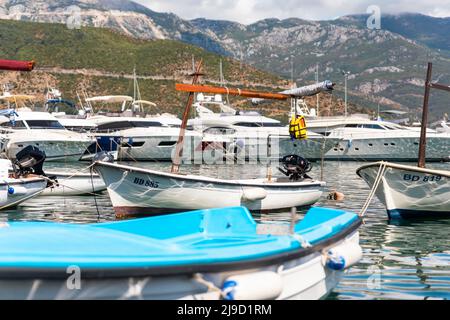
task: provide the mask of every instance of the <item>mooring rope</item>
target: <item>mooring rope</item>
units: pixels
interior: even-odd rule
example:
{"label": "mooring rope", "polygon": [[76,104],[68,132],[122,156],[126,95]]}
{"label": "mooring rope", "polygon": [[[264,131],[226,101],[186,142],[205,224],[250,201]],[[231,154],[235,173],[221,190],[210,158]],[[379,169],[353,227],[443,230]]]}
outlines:
{"label": "mooring rope", "polygon": [[386,170],[387,166],[385,162],[381,162],[380,167],[379,169],[372,188],[364,205],[361,210],[359,214],[360,217],[364,217],[375,195],[377,188],[378,190],[379,185],[383,178]]}

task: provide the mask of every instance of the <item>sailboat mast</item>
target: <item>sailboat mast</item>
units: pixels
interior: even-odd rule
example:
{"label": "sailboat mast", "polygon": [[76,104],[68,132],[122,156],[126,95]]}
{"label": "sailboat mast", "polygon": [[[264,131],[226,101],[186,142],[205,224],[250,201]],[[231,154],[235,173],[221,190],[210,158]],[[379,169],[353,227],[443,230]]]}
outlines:
{"label": "sailboat mast", "polygon": [[425,84],[425,92],[424,99],[422,116],[421,133],[419,149],[418,167],[425,168],[426,164],[426,142],[427,144],[426,137],[427,131],[428,115],[429,99],[431,86],[432,68],[432,63],[428,63],[427,77]]}
{"label": "sailboat mast", "polygon": [[[179,168],[181,164],[181,160],[183,153],[185,133],[190,112],[192,105],[194,101],[195,93],[191,91],[189,94],[188,100],[184,112],[179,136],[176,148],[175,156],[173,160],[171,172],[175,174],[179,172]],[[192,84],[194,85],[198,83],[199,78],[201,75],[200,71],[201,71],[203,60],[201,59],[196,68],[192,76],[193,76]]]}

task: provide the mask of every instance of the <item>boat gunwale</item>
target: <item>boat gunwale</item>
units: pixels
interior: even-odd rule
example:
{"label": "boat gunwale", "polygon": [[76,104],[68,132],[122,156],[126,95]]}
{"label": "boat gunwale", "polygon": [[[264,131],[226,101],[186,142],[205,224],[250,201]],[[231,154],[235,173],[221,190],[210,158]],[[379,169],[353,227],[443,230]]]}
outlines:
{"label": "boat gunwale", "polygon": [[161,176],[171,179],[197,181],[197,182],[214,183],[220,184],[229,185],[248,187],[262,187],[260,188],[270,187],[325,187],[327,182],[315,180],[311,180],[311,182],[281,182],[283,183],[273,182],[261,183],[256,181],[252,184],[251,179],[245,180],[229,180],[219,179],[203,176],[198,176],[197,175],[198,179],[191,175],[174,174],[166,172],[158,171],[147,169],[128,166],[126,165],[116,164],[98,161],[99,162],[95,162],[94,167],[100,166],[119,169],[131,172],[135,172],[144,173]]}
{"label": "boat gunwale", "polygon": [[413,166],[409,166],[405,165],[382,161],[378,162],[372,163],[365,165],[364,165],[359,168],[358,168],[356,172],[358,176],[362,178],[360,172],[366,169],[373,167],[379,167],[384,164],[388,167],[396,169],[418,172],[428,174],[434,174],[444,176],[448,178],[450,178],[450,171],[431,169],[417,167]]}
{"label": "boat gunwale", "polygon": [[[258,258],[241,261],[225,262],[204,264],[178,265],[172,266],[150,267],[118,268],[82,268],[82,279],[87,280],[103,280],[136,277],[158,277],[181,276],[191,276],[197,273],[218,273],[248,270],[267,267],[274,265],[284,264],[324,250],[335,244],[345,240],[349,236],[355,233],[362,224],[362,218],[358,218],[339,232],[330,237],[318,242],[310,247],[297,249],[293,249],[267,257]],[[8,281],[36,279],[45,280],[58,280],[67,279],[68,275],[65,268],[0,268],[0,280]]]}

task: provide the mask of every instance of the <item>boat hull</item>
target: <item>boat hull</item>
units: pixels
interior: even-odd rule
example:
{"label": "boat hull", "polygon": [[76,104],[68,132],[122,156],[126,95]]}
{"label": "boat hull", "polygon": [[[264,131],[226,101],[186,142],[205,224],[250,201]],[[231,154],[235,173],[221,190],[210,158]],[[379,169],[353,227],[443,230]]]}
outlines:
{"label": "boat hull", "polygon": [[46,188],[41,195],[44,196],[71,196],[88,195],[94,193],[98,193],[107,189],[101,177],[96,174],[68,173],[47,171],[46,174],[50,177],[55,177],[58,183],[52,187]]}
{"label": "boat hull", "polygon": [[[355,214],[331,209],[313,208],[294,228],[294,232],[298,237],[288,234],[275,235],[273,231],[263,232],[247,211],[240,208],[224,208],[168,216],[91,225],[75,225],[31,223],[15,223],[0,226],[0,238],[14,240],[14,246],[0,249],[0,299],[150,299],[154,300],[169,299],[218,300],[226,298],[230,300],[257,300],[320,299],[326,297],[337,284],[345,271],[361,259],[362,250],[359,244],[359,228],[361,221]],[[348,264],[339,269],[330,265],[327,253],[341,251]],[[51,234],[40,242],[36,240],[44,234]],[[90,239],[92,243],[86,243],[86,239]]]}
{"label": "boat hull", "polygon": [[[261,180],[230,181],[199,177],[168,174],[154,171],[106,163],[97,163],[95,167],[106,184],[112,203],[117,215],[121,216],[143,214],[160,214],[191,210],[219,207],[246,206],[250,211],[278,210],[295,207],[302,207],[312,205],[318,201],[323,192],[324,182],[268,183]],[[249,194],[262,194],[261,199],[249,200]]]}
{"label": "boat hull", "polygon": [[57,140],[53,141],[42,141],[38,142],[34,141],[29,141],[11,142],[7,144],[6,154],[9,159],[14,159],[16,154],[26,147],[32,145],[36,147],[45,152],[46,156],[46,161],[79,161],[82,155],[91,142],[79,141],[68,141],[62,140],[58,141]]}
{"label": "boat hull", "polygon": [[[28,179],[12,179],[0,180],[0,210],[2,210],[17,206],[25,201],[38,195],[46,188],[47,182],[45,179],[37,178],[32,178]],[[15,194],[10,194],[7,189],[11,187],[15,190]]]}
{"label": "boat hull", "polygon": [[385,165],[386,169],[383,177],[376,191],[376,195],[385,205],[390,218],[404,218],[423,217],[450,216],[450,173],[447,171],[432,170],[383,162],[367,165],[362,167],[357,171],[358,175],[366,181],[371,188],[373,186],[381,165]]}
{"label": "boat hull", "polygon": [[[384,161],[407,162],[413,162],[417,161],[419,149],[419,137],[384,137],[376,138],[368,136],[362,138],[355,135],[354,139],[347,137],[326,153],[325,159],[331,161]],[[444,158],[448,156],[448,151],[450,148],[450,136],[442,135],[444,136],[429,136],[427,139],[427,150],[426,157],[428,162],[441,162]]]}

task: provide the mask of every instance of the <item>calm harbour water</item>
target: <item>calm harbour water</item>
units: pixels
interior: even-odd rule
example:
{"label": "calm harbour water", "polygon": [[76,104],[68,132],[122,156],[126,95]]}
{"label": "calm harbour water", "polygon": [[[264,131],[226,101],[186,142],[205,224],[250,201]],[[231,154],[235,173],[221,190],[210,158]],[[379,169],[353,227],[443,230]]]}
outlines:
{"label": "calm harbour water", "polygon": [[[450,220],[408,221],[389,222],[384,207],[375,196],[365,218],[365,223],[360,230],[364,256],[361,262],[347,273],[339,285],[328,298],[333,299],[450,299]],[[114,214],[107,193],[95,196],[75,197],[43,197],[32,199],[13,210],[0,212],[0,221],[13,220],[55,221],[74,223],[92,223],[115,220]],[[327,200],[325,194],[317,205],[360,212],[369,192],[369,186],[355,174],[356,170],[361,164],[356,162],[325,162],[324,179],[328,185],[327,190],[337,190],[345,194],[345,200],[341,202]],[[183,167],[184,171],[213,177],[234,178],[250,178],[267,174],[265,165],[232,165]],[[254,217],[258,220],[275,220],[280,221],[289,220],[289,213],[279,213]],[[81,168],[87,164],[48,163],[45,168]],[[171,164],[139,163],[133,165],[156,169],[169,169]],[[311,175],[315,178],[320,178],[320,164],[315,164]],[[450,169],[450,164],[431,164],[429,167]],[[275,167],[273,173],[277,172]]]}

